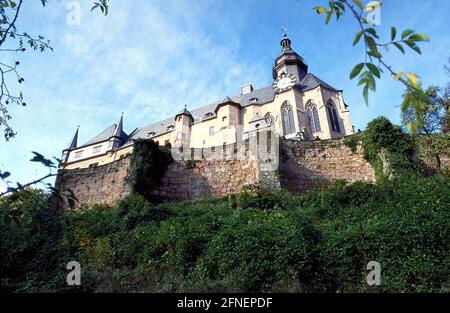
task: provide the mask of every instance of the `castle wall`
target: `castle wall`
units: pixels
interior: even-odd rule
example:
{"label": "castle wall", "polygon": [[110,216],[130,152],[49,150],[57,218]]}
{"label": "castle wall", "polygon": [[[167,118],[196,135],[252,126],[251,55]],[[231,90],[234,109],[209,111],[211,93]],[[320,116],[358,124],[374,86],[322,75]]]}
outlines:
{"label": "castle wall", "polygon": [[60,190],[71,189],[79,202],[77,206],[84,204],[88,205],[93,204],[104,204],[113,205],[119,200],[126,196],[129,191],[125,181],[130,158],[126,157],[117,161],[93,168],[86,168],[66,170],[60,170],[56,180],[55,187]]}
{"label": "castle wall", "polygon": [[[324,141],[304,142],[293,140],[280,140],[280,158],[278,167],[267,166],[267,162],[260,162],[255,157],[239,158],[229,148],[226,159],[208,158],[195,161],[175,161],[169,166],[160,186],[151,192],[153,196],[162,200],[184,200],[225,195],[240,192],[245,184],[256,184],[273,190],[281,186],[293,193],[300,193],[313,188],[318,182],[327,184],[339,179],[344,179],[350,181],[374,181],[374,173],[372,168],[363,158],[361,146],[354,153],[344,145],[342,138]],[[90,169],[61,170],[55,187],[72,189],[80,204],[103,203],[113,205],[129,193],[125,180],[130,157]],[[217,146],[216,153],[222,153],[221,148]]]}
{"label": "castle wall", "polygon": [[247,184],[256,184],[258,180],[257,169],[258,165],[256,160],[202,160],[192,163],[192,169],[184,162],[176,161],[170,165],[162,181],[161,185],[151,192],[153,195],[163,200],[185,200],[217,196],[221,196],[233,193],[237,193],[241,191],[243,186]]}
{"label": "castle wall", "polygon": [[363,156],[362,146],[358,144],[356,152],[352,152],[344,143],[344,139],[335,139],[331,140],[307,142],[301,142],[293,140],[282,140],[280,147],[280,177],[281,185],[293,193],[300,193],[311,189],[320,184],[328,184],[334,181],[343,179],[349,182],[362,181],[371,182],[375,181],[375,177],[373,169]]}

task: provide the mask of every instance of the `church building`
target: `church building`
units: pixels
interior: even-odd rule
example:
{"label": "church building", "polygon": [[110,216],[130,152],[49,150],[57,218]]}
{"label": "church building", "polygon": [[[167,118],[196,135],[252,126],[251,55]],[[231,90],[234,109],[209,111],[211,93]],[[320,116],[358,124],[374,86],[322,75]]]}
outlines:
{"label": "church building", "polygon": [[84,144],[78,146],[78,129],[62,155],[61,169],[70,169],[94,167],[113,162],[131,154],[134,140],[139,138],[150,139],[164,146],[190,148],[205,148],[238,143],[252,136],[262,130],[272,130],[277,134],[288,139],[311,140],[322,140],[346,136],[353,133],[349,112],[342,95],[342,90],[336,89],[309,72],[307,63],[291,48],[291,41],[285,33],[281,41],[281,52],[276,58],[272,71],[273,85],[257,89],[250,84],[241,87],[239,94],[232,96],[224,96],[223,100],[192,110],[185,108],[167,119],[136,129],[128,134],[123,131],[123,115],[117,124],[113,124]]}

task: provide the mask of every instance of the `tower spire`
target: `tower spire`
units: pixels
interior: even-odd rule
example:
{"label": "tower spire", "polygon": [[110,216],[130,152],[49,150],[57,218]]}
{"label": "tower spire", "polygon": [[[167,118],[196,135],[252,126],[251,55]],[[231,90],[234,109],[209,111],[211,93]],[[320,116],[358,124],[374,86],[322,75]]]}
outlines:
{"label": "tower spire", "polygon": [[286,49],[291,49],[291,41],[288,37],[285,29],[282,29],[283,33],[281,42],[280,43],[281,47],[282,45],[283,52]]}
{"label": "tower spire", "polygon": [[118,124],[116,127],[113,137],[121,137],[121,135],[123,131],[123,112],[122,112],[119,123]]}
{"label": "tower spire", "polygon": [[81,126],[78,126],[76,131],[73,137],[72,136],[72,140],[69,143],[67,150],[71,150],[77,148],[77,143],[78,139],[79,127]]}

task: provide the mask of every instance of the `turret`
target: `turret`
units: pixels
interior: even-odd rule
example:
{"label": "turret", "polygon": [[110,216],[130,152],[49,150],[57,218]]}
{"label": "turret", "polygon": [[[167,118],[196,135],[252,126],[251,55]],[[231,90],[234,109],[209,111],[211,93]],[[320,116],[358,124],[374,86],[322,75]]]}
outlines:
{"label": "turret", "polygon": [[296,53],[291,47],[291,40],[288,38],[285,32],[280,43],[282,50],[276,59],[273,69],[273,79],[275,80],[281,76],[291,74],[295,75],[297,83],[306,75],[308,71],[308,67],[301,56]]}
{"label": "turret", "polygon": [[174,146],[177,147],[189,148],[190,146],[191,124],[195,121],[192,115],[187,109],[185,105],[185,108],[177,114],[175,116],[175,131],[172,140],[174,142]]}
{"label": "turret", "polygon": [[68,160],[69,155],[70,151],[71,151],[77,148],[78,135],[79,131],[79,125],[74,135],[69,143],[67,148],[64,151],[63,149],[62,159],[62,163],[66,163]]}
{"label": "turret", "polygon": [[115,150],[124,144],[125,140],[125,134],[123,131],[123,111],[119,121],[119,122],[116,127],[113,134],[109,139],[109,143],[108,150],[111,151]]}

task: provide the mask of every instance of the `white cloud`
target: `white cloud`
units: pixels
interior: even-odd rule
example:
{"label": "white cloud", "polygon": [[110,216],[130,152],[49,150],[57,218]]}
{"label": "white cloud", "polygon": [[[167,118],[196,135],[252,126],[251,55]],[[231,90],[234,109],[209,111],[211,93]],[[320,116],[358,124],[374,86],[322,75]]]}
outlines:
{"label": "white cloud", "polygon": [[[41,54],[28,54],[29,61],[24,60],[24,75],[32,81],[26,86],[25,94],[31,105],[26,108],[26,115],[23,108],[12,108],[14,123],[20,131],[19,136],[7,146],[12,150],[6,155],[2,155],[2,160],[19,181],[27,181],[32,173],[36,176],[46,172],[37,164],[27,164],[26,170],[14,164],[16,159],[26,163],[31,156],[30,151],[37,151],[49,157],[60,155],[78,125],[80,125],[80,143],[86,141],[117,120],[121,112],[125,112],[125,127],[129,131],[171,116],[186,104],[193,109],[238,93],[241,85],[250,82],[259,87],[271,73],[265,73],[260,65],[241,58],[239,54],[240,45],[239,30],[245,23],[238,24],[245,13],[240,11],[231,17],[224,16],[213,1],[151,1],[139,2],[138,6],[132,1],[111,2],[110,14],[104,17],[97,13],[89,13],[89,2],[82,2],[82,16],[80,26],[68,26],[66,20],[65,1],[51,3],[44,11],[34,3],[24,15],[36,33],[41,33],[52,39],[53,53]],[[46,24],[38,23],[37,18],[50,21]]]}

